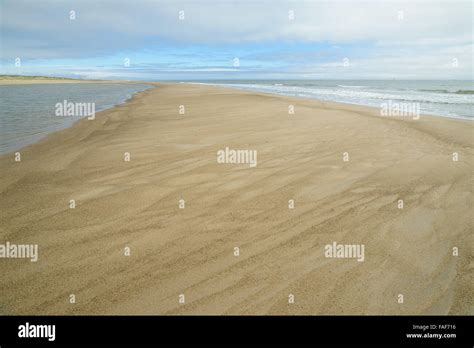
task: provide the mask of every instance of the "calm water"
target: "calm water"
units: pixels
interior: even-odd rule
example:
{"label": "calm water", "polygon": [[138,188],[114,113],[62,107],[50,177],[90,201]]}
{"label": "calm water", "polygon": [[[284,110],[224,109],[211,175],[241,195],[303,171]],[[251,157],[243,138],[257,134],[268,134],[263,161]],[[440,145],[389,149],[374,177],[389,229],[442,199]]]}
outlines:
{"label": "calm water", "polygon": [[379,107],[390,100],[396,103],[419,103],[421,114],[425,114],[474,120],[473,110],[474,100],[474,86],[473,81],[465,80],[461,81],[457,80],[429,80],[358,80],[319,80],[315,81],[309,80],[256,80],[234,81],[217,80],[213,81],[201,81],[204,83],[285,95],[303,97],[368,106]]}
{"label": "calm water", "polygon": [[55,115],[56,103],[61,103],[65,100],[75,103],[95,103],[95,111],[97,112],[124,102],[131,97],[134,93],[142,91],[151,86],[143,84],[39,84],[37,85],[22,85],[0,86],[0,154],[8,153],[35,142],[39,140],[49,133],[71,126],[80,117],[59,117]]}

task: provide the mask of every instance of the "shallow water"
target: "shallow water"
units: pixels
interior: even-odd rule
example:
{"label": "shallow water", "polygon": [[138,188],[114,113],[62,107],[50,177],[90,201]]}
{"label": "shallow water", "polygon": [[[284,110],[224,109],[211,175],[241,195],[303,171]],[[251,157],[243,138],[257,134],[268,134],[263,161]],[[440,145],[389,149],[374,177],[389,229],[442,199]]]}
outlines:
{"label": "shallow water", "polygon": [[78,116],[56,116],[56,104],[65,101],[75,103],[95,103],[95,112],[103,110],[124,102],[134,94],[151,87],[145,84],[36,84],[32,85],[0,85],[0,154],[4,154],[18,149],[24,146],[34,143],[52,132],[69,127],[81,117]]}

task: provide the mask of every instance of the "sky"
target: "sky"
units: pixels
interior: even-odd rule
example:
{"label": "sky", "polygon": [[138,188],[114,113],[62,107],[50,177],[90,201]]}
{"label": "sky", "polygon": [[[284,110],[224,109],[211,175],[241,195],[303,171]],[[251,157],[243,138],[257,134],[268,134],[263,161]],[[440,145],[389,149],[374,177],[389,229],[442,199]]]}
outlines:
{"label": "sky", "polygon": [[280,1],[276,0],[196,0],[192,1],[164,0],[0,0],[1,38],[0,74],[34,75],[102,79],[154,80],[263,79],[473,79],[473,2],[456,0],[434,1],[414,0],[410,1],[376,0],[369,1],[347,0]]}

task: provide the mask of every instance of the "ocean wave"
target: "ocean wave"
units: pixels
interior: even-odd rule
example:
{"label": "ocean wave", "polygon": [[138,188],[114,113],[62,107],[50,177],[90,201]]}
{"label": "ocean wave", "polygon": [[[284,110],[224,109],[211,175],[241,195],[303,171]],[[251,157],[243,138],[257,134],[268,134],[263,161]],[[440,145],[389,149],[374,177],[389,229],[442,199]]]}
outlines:
{"label": "ocean wave", "polygon": [[337,85],[338,87],[347,88],[364,88],[368,86],[366,86],[350,85]]}
{"label": "ocean wave", "polygon": [[463,90],[451,91],[443,89],[420,89],[417,91],[428,92],[438,93],[449,94],[463,94],[470,95],[474,94],[474,90]]}
{"label": "ocean wave", "polygon": [[400,91],[381,90],[377,91],[373,90],[362,90],[358,88],[346,88],[328,87],[326,88],[316,87],[289,86],[285,85],[279,86],[259,84],[234,84],[226,86],[250,90],[257,90],[265,92],[289,95],[306,96],[316,98],[320,98],[325,97],[343,99],[348,101],[359,100],[393,100],[411,102],[446,104],[461,104],[468,105],[473,103],[472,94],[464,93],[447,93],[443,94],[435,93],[421,93],[413,90],[400,93]]}
{"label": "ocean wave", "polygon": [[459,90],[455,92],[453,93],[455,94],[474,94],[474,90]]}
{"label": "ocean wave", "polygon": [[287,85],[277,86],[273,84],[213,84],[247,90],[259,91],[266,93],[275,93],[281,95],[302,97],[321,100],[324,100],[377,107],[382,103],[390,101],[394,102],[413,103],[420,103],[422,110],[429,114],[435,114],[443,116],[468,119],[472,119],[472,107],[474,103],[474,98],[472,93],[466,93],[466,90],[462,90],[463,93],[445,93],[423,92],[414,89],[400,90],[393,90],[382,89],[376,90],[373,88],[364,89],[356,88],[344,88],[333,86],[326,87],[318,86]]}

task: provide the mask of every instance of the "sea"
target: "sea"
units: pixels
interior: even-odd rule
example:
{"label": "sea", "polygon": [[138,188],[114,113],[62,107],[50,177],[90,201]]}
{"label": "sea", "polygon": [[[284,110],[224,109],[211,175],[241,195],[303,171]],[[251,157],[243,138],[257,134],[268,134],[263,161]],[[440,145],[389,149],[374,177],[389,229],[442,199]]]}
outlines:
{"label": "sea", "polygon": [[380,108],[383,103],[417,103],[420,108],[421,114],[463,119],[474,120],[473,108],[474,104],[474,82],[470,80],[207,80],[205,81],[195,81],[195,83],[208,84],[283,95],[369,106]]}
{"label": "sea", "polygon": [[135,94],[151,87],[145,84],[79,84],[70,84],[42,84],[20,85],[0,85],[0,154],[6,154],[38,141],[48,134],[68,127],[78,120],[78,116],[66,117],[56,115],[56,103],[73,103],[95,103],[95,113],[125,102]]}

